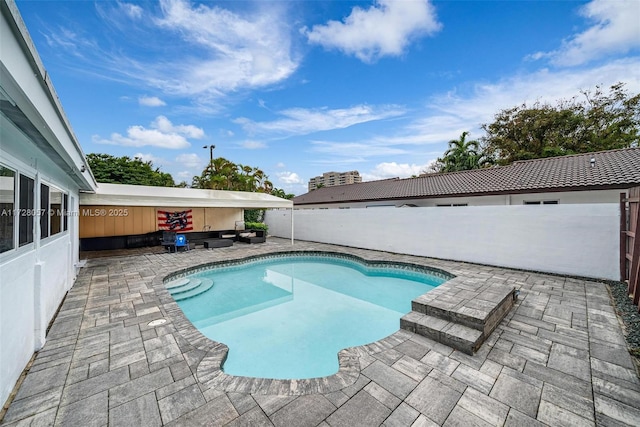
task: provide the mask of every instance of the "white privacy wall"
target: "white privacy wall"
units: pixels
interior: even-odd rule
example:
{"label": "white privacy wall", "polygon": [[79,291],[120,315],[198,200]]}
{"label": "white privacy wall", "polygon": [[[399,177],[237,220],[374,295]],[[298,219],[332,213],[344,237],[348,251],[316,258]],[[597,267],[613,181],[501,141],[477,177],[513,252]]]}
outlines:
{"label": "white privacy wall", "polygon": [[[558,205],[482,206],[452,207],[348,209],[294,210],[294,239],[312,241],[407,254],[529,270],[614,280],[619,280],[619,204],[570,204]],[[266,218],[270,235],[291,238],[290,211],[267,211]]]}

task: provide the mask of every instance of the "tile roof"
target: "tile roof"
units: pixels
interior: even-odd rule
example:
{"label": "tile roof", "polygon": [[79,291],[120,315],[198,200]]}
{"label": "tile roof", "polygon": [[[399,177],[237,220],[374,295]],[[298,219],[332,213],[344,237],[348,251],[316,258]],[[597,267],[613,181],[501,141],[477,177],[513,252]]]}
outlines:
{"label": "tile roof", "polygon": [[[448,173],[429,174],[414,178],[402,179],[392,179],[321,188],[293,198],[294,205],[398,199],[429,198],[535,192],[573,191],[614,188],[629,188],[640,184],[640,147],[514,162],[507,166]],[[591,167],[591,159],[595,159],[595,164]]]}

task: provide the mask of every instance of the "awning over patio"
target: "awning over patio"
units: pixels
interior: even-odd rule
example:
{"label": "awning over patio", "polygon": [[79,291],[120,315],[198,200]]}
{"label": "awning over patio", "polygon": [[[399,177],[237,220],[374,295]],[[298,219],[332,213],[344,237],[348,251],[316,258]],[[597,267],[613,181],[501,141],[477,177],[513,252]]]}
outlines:
{"label": "awning over patio", "polygon": [[293,208],[293,201],[261,193],[183,188],[145,186],[118,184],[99,183],[95,193],[80,193],[80,206],[98,205],[119,206],[150,206],[159,207],[163,206],[196,208],[197,207],[218,207],[254,209],[259,208]]}

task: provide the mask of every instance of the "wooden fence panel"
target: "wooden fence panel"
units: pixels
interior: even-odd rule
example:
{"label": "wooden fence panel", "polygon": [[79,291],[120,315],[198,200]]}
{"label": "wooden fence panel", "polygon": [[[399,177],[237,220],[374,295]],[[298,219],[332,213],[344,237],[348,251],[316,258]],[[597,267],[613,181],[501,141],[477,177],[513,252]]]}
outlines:
{"label": "wooden fence panel", "polygon": [[620,200],[621,212],[621,229],[620,256],[621,280],[627,282],[629,295],[635,305],[637,305],[640,312],[640,234],[640,197],[640,187],[636,187],[629,190],[629,195],[627,198],[623,192]]}

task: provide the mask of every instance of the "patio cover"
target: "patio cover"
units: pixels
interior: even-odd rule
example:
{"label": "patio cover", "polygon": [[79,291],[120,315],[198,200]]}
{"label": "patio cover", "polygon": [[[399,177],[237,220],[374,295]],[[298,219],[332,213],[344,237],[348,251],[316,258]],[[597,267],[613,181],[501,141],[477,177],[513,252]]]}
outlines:
{"label": "patio cover", "polygon": [[291,244],[294,243],[293,201],[266,194],[249,192],[166,187],[145,186],[118,184],[99,183],[94,193],[80,193],[79,206],[98,205],[129,206],[178,207],[213,207],[255,209],[284,208],[291,209]]}
{"label": "patio cover", "polygon": [[293,201],[262,193],[184,188],[145,186],[120,184],[99,183],[94,193],[80,193],[80,206],[95,205],[128,206],[182,207],[219,207],[252,209],[257,208],[284,208],[293,209]]}

